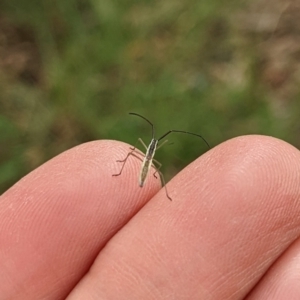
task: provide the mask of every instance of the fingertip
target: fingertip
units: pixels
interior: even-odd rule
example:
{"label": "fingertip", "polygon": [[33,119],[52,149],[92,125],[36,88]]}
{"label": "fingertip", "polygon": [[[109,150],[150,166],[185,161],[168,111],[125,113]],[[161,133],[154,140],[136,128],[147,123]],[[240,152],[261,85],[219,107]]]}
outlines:
{"label": "fingertip", "polygon": [[196,198],[207,191],[208,182],[214,189],[214,191],[223,190],[219,193],[225,193],[227,188],[234,188],[234,182],[238,188],[239,183],[243,183],[247,185],[256,184],[254,189],[261,188],[268,188],[278,176],[275,174],[281,174],[287,185],[295,185],[298,179],[300,164],[300,154],[299,150],[290,144],[282,140],[273,137],[257,135],[250,135],[246,136],[242,136],[231,139],[211,149],[189,165],[169,182],[168,186],[172,189],[174,194],[183,194],[188,199],[192,200]]}
{"label": "fingertip", "polygon": [[[57,299],[65,297],[85,273],[98,253],[111,237],[138,212],[141,207],[155,194],[158,189],[159,183],[151,178],[143,189],[138,186],[137,177],[138,162],[130,158],[121,176],[115,177],[111,176],[119,170],[117,160],[127,155],[128,145],[120,142],[104,140],[86,143],[71,149],[50,160],[23,178],[3,195],[0,202],[0,226],[8,230],[1,231],[0,260],[1,267],[0,274],[0,289],[5,298],[21,299],[16,296],[26,294],[29,299],[48,297]],[[48,274],[49,270],[59,270],[59,274],[55,271]],[[42,276],[45,280],[39,281]]]}

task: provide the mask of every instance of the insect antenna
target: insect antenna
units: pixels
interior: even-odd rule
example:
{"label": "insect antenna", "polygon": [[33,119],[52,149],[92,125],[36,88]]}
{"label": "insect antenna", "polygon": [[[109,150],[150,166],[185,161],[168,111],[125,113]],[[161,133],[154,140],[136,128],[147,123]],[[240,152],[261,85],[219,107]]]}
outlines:
{"label": "insect antenna", "polygon": [[175,130],[171,130],[167,132],[159,138],[158,139],[159,142],[161,140],[171,133],[175,132],[176,133],[183,133],[192,135],[200,137],[206,144],[208,147],[209,149],[210,147],[210,146],[206,140],[200,135],[193,133],[185,131]]}
{"label": "insect antenna", "polygon": [[130,112],[129,114],[137,116],[143,119],[149,123],[151,125],[152,129],[152,139],[154,139],[154,133],[155,135],[154,129],[154,125],[146,118],[141,115],[136,113]]}

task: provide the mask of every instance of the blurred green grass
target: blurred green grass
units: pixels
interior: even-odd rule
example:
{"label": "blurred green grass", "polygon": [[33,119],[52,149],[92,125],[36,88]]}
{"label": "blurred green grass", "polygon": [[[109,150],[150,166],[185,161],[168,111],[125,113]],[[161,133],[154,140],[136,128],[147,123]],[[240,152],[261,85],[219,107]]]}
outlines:
{"label": "blurred green grass", "polygon": [[[27,173],[52,157],[78,144],[97,139],[115,139],[134,144],[139,136],[148,142],[151,137],[149,125],[142,120],[129,116],[128,112],[137,112],[149,118],[155,125],[158,136],[170,129],[186,130],[200,134],[213,146],[235,136],[246,134],[265,134],[281,138],[299,147],[300,143],[299,135],[300,89],[298,74],[300,46],[281,47],[291,44],[298,32],[300,17],[289,14],[294,8],[278,6],[279,0],[267,12],[263,1],[229,1],[223,2],[215,0],[195,1],[118,1],[96,0],[35,1],[5,0],[0,3],[0,192],[4,191]],[[204,143],[194,137],[175,134],[168,139],[175,143],[160,150],[157,154],[163,165],[162,170],[168,180],[188,163],[207,150]]]}

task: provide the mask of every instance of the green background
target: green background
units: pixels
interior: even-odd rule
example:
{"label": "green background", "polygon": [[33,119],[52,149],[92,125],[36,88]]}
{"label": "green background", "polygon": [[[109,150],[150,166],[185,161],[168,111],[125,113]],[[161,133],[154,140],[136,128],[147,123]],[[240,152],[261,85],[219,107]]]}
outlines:
{"label": "green background", "polygon": [[[142,114],[155,124],[158,137],[170,129],[186,130],[200,134],[213,146],[235,136],[247,134],[261,134],[270,135],[283,139],[299,148],[300,78],[300,48],[299,44],[300,26],[300,8],[277,1],[266,1],[168,0],[160,1],[66,0],[62,1],[48,0],[5,0],[0,3],[0,193],[4,191],[26,174],[44,162],[65,150],[88,141],[100,139],[115,139],[134,144],[140,136],[147,144],[151,137],[150,126],[143,120],[127,114],[132,111]],[[163,164],[162,170],[167,180],[191,161],[207,150],[205,144],[197,137],[174,134],[167,138],[175,144],[165,146],[157,152],[157,159]]]}

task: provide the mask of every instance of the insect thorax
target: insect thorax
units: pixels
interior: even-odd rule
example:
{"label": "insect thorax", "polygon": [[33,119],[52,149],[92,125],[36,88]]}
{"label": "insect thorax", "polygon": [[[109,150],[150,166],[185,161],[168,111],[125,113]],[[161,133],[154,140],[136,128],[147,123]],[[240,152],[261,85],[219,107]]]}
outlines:
{"label": "insect thorax", "polygon": [[157,149],[158,140],[154,139],[152,139],[146,153],[146,157],[148,160],[153,158],[153,157],[155,153],[156,147]]}

